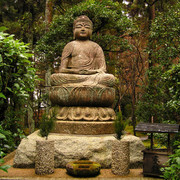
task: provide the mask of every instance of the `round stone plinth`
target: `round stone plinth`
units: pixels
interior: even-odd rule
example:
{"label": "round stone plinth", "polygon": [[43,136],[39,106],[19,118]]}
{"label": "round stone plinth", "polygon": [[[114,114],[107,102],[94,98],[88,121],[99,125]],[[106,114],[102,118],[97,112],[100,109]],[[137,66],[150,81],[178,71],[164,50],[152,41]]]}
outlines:
{"label": "round stone plinth", "polygon": [[68,134],[88,135],[92,135],[109,134],[113,134],[114,132],[114,126],[113,121],[103,122],[94,122],[76,121],[56,121],[54,131],[53,129],[53,133]]}
{"label": "round stone plinth", "polygon": [[72,87],[66,86],[52,86],[49,94],[52,104],[62,106],[84,106],[103,107],[108,107],[112,105],[115,99],[115,89],[111,87],[95,86],[76,86]]}

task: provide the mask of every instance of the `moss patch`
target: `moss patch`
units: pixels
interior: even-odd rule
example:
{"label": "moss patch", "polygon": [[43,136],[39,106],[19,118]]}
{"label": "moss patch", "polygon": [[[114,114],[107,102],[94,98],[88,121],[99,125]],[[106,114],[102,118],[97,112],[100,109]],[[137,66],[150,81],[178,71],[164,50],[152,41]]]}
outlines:
{"label": "moss patch", "polygon": [[87,160],[78,160],[80,161],[75,161],[71,162],[66,165],[66,169],[68,174],[76,177],[90,177],[97,176],[100,172],[101,165],[98,163]]}

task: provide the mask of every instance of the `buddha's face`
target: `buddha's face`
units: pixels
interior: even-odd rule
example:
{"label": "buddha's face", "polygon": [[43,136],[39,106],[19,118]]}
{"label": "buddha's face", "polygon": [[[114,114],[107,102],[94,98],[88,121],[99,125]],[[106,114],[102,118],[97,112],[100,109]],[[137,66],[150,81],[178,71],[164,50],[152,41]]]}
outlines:
{"label": "buddha's face", "polygon": [[90,39],[90,37],[92,34],[92,27],[90,23],[86,22],[78,22],[75,24],[74,31],[74,35],[75,39],[84,40]]}

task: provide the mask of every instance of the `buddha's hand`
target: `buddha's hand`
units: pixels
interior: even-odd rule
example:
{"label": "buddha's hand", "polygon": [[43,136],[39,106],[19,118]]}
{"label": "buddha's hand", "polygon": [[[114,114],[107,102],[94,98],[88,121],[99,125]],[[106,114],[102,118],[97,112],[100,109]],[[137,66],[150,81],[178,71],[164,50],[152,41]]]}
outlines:
{"label": "buddha's hand", "polygon": [[103,73],[105,72],[101,69],[97,69],[99,70],[79,70],[79,74],[84,75],[90,75],[98,73]]}
{"label": "buddha's hand", "polygon": [[82,75],[88,75],[89,73],[89,71],[87,70],[79,70],[79,74]]}

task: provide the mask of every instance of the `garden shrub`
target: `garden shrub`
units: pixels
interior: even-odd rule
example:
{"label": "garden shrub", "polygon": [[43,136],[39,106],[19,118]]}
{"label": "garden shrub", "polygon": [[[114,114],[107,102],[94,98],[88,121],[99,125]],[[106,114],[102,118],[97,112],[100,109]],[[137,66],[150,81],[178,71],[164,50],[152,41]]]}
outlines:
{"label": "garden shrub", "polygon": [[170,155],[170,159],[168,160],[169,166],[164,168],[162,168],[163,176],[164,179],[171,180],[179,180],[180,178],[180,141],[176,141],[175,144],[177,147],[177,149],[176,149],[174,154]]}
{"label": "garden shrub", "polygon": [[[8,153],[8,149],[12,149],[16,147],[20,140],[23,136],[22,125],[24,123],[20,122],[23,120],[25,112],[26,112],[26,108],[29,104],[29,94],[33,92],[35,87],[35,81],[37,78],[36,74],[36,70],[32,61],[32,55],[28,48],[28,44],[24,44],[24,43],[14,39],[14,36],[3,32],[7,29],[4,27],[0,27],[0,113],[0,124],[2,128],[6,133],[9,132],[7,139],[3,139],[3,141],[7,141],[8,146],[6,150]],[[1,145],[0,149],[5,149]]]}

